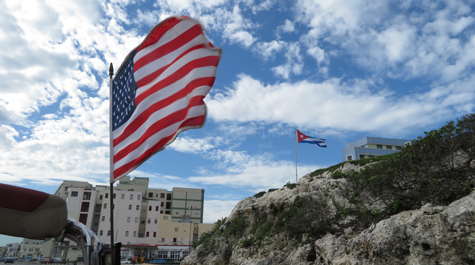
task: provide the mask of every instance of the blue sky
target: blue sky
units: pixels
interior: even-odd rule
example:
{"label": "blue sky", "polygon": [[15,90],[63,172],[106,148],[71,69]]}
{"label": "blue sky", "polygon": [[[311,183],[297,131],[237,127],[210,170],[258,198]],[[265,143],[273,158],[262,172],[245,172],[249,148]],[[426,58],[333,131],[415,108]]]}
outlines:
{"label": "blue sky", "polygon": [[[328,149],[303,143],[297,146],[299,178],[314,170],[341,162],[344,143],[368,136],[412,139],[475,110],[475,1],[449,0],[445,1],[335,0],[159,0],[155,1],[141,0],[23,0],[19,1],[0,1],[0,129],[0,182],[54,193],[62,180],[88,181],[94,184],[108,184],[108,64],[112,62],[118,68],[129,51],[136,47],[155,24],[171,15],[188,15],[201,22],[214,45],[223,49],[223,57],[218,68],[216,81],[205,101],[208,108],[207,122],[202,129],[182,132],[175,142],[131,173],[132,177],[149,177],[152,188],[192,187],[205,189],[205,222],[213,222],[229,214],[237,202],[260,191],[281,187],[289,181],[295,183],[295,128],[308,135],[327,139]],[[0,235],[0,245],[20,240]]]}

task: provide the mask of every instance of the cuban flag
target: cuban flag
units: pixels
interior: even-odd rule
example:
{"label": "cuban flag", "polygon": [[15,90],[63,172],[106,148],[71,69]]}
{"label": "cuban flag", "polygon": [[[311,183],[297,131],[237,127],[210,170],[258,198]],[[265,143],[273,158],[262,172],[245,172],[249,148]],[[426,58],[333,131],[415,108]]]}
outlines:
{"label": "cuban flag", "polygon": [[296,131],[298,139],[298,143],[304,143],[317,144],[318,146],[326,148],[327,146],[325,141],[327,140],[320,138],[310,137],[304,134],[297,130]]}

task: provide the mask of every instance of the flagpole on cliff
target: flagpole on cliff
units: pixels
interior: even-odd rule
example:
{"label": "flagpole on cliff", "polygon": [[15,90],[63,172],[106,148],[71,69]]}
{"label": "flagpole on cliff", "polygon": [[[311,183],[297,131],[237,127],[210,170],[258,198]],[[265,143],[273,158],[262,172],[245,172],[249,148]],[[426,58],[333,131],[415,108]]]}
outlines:
{"label": "flagpole on cliff", "polygon": [[112,62],[111,64],[110,62],[109,73],[110,78],[109,82],[110,88],[109,99],[110,103],[109,110],[109,120],[110,154],[110,226],[111,246],[110,244],[111,250],[111,265],[115,265],[114,244],[114,231],[113,212],[114,208],[113,199],[113,189],[114,171],[113,164],[114,166],[113,155],[113,149],[112,130],[113,126],[112,125],[112,99],[113,81],[112,83],[114,71]]}
{"label": "flagpole on cliff", "polygon": [[296,183],[298,182],[297,169],[297,131],[295,128],[295,160],[296,176]]}

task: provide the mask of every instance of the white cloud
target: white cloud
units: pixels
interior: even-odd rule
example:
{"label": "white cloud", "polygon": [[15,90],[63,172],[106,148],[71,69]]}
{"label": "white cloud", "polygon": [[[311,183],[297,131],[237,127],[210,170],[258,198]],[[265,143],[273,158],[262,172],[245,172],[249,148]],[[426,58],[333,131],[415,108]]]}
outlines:
{"label": "white cloud", "polygon": [[293,22],[287,19],[286,19],[284,23],[284,25],[278,27],[278,31],[281,31],[285,33],[293,32],[295,30],[295,26]]}
{"label": "white cloud", "polygon": [[265,0],[263,1],[257,5],[251,4],[252,7],[252,11],[255,15],[256,14],[261,11],[268,10],[278,1],[276,0]]}
{"label": "white cloud", "polygon": [[381,32],[378,36],[378,41],[384,45],[387,58],[391,62],[399,62],[409,57],[414,54],[415,47],[413,45],[416,39],[416,35],[417,29],[408,25],[403,24],[393,27],[389,28]]}
{"label": "white cloud", "polygon": [[[253,190],[258,190],[267,189],[270,187],[280,187],[289,181],[294,181],[295,177],[295,163],[287,161],[276,161],[271,154],[249,155],[243,151],[221,150],[216,150],[207,154],[208,158],[219,161],[215,166],[224,173],[207,172],[207,176],[198,176],[188,177],[189,181],[206,185],[215,184],[229,187],[246,188]],[[299,165],[300,177],[320,167],[317,165]]]}
{"label": "white cloud", "polygon": [[256,43],[256,47],[254,48],[254,52],[258,53],[266,59],[267,59],[276,55],[275,54],[280,52],[284,50],[287,46],[287,43],[283,41],[274,40],[270,42],[260,42]]}
{"label": "white cloud", "polygon": [[228,217],[231,212],[237,204],[240,201],[234,200],[229,201],[215,200],[205,200],[204,205],[204,212],[205,210],[206,214],[204,217],[204,223],[214,223],[219,220],[225,217]]}
{"label": "white cloud", "polygon": [[237,43],[243,45],[244,47],[248,47],[254,43],[258,39],[254,37],[253,38],[252,34],[245,30],[252,28],[255,25],[249,20],[244,18],[238,5],[234,5],[232,12],[225,11],[223,10],[221,14],[217,14],[220,16],[220,20],[223,19],[224,25],[223,34],[223,38],[228,39],[233,43]]}
{"label": "white cloud", "polygon": [[[245,188],[256,191],[272,187],[277,188],[281,187],[286,183],[290,181],[295,182],[295,164],[288,161],[275,161],[264,159],[261,157],[250,157],[243,160],[242,156],[240,160],[237,159],[232,161],[233,166],[229,166],[224,174],[216,174],[209,176],[196,176],[188,178],[190,181],[205,184],[221,185],[229,187]],[[299,178],[308,173],[316,169],[322,167],[317,165],[299,165]]]}
{"label": "white cloud", "polygon": [[272,68],[272,70],[276,76],[279,76],[285,79],[289,79],[291,74],[300,75],[302,71],[304,65],[303,61],[303,57],[301,54],[300,47],[299,43],[286,43],[285,46],[285,51],[286,63]]}
{"label": "white cloud", "polygon": [[[391,91],[370,92],[369,88],[373,86],[371,81],[364,81],[349,85],[344,83],[337,79],[332,79],[319,83],[304,81],[293,83],[279,83],[271,85],[266,85],[248,75],[240,75],[233,87],[224,94],[218,94],[207,101],[210,117],[218,121],[226,120],[243,122],[256,121],[270,124],[280,122],[301,127],[314,128],[330,128],[341,131],[345,130],[383,132],[387,135],[396,135],[410,128],[421,127],[437,122],[443,121],[449,117],[462,114],[453,108],[470,109],[473,104],[472,100],[475,94],[475,90],[470,89],[470,83],[475,77],[446,86],[433,88],[430,92],[410,95],[397,98]],[[458,95],[465,95],[465,97],[458,97],[459,101],[447,101]],[[440,96],[435,97],[431,96],[436,90]],[[305,108],[299,108],[295,106],[305,106]]]}
{"label": "white cloud", "polygon": [[[341,50],[352,57],[352,61],[377,75],[381,73],[393,78],[410,78],[423,76],[449,82],[468,75],[475,59],[468,50],[472,48],[471,39],[474,35],[470,30],[475,22],[471,7],[465,1],[453,1],[440,3],[427,1],[407,1],[397,6],[392,5],[389,1],[359,1],[355,0],[347,1],[299,0],[295,6],[297,22],[302,23],[311,29],[302,37],[302,41],[308,49],[308,53],[317,59],[320,64],[324,58],[330,63],[331,56],[325,57],[323,51],[325,44],[334,46],[333,50],[325,49],[326,54],[337,52],[341,57]],[[285,72],[280,67],[279,72]]]}
{"label": "white cloud", "polygon": [[213,143],[214,142],[219,141],[219,139],[211,138],[199,139],[195,139],[187,137],[177,137],[175,140],[169,147],[177,151],[181,152],[198,154],[204,152],[209,151],[209,150],[214,148],[215,147]]}

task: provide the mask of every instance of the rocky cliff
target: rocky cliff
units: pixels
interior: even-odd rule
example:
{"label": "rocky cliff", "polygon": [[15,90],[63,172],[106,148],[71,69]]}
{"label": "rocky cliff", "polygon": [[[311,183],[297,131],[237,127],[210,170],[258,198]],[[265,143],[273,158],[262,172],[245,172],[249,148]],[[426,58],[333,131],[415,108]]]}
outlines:
{"label": "rocky cliff", "polygon": [[181,265],[246,264],[264,265],[277,264],[440,264],[475,264],[475,130],[475,114],[471,114],[458,121],[457,125],[452,122],[438,130],[427,132],[425,138],[420,138],[397,154],[373,159],[339,164],[324,170],[318,170],[301,178],[298,183],[288,184],[281,188],[259,193],[238,203],[229,217],[218,221],[211,232],[203,235],[194,251],[182,261]]}
{"label": "rocky cliff", "polygon": [[[429,203],[423,205],[420,209],[402,212],[380,221],[361,231],[357,231],[350,226],[341,230],[337,228],[342,224],[333,224],[334,229],[314,240],[303,234],[300,238],[296,238],[289,232],[269,231],[258,241],[259,232],[266,223],[265,219],[275,224],[279,205],[288,207],[300,197],[325,199],[324,192],[337,183],[342,186],[342,179],[333,179],[327,171],[318,178],[307,176],[303,177],[295,187],[291,186],[269,192],[258,198],[254,197],[244,199],[233,210],[229,218],[222,223],[216,236],[208,245],[202,244],[183,261],[181,265],[240,264],[269,265],[274,264],[441,264],[475,264],[475,192],[445,206],[433,206]],[[241,233],[230,231],[236,228],[236,219],[245,222]],[[329,195],[335,204],[344,199],[336,191]],[[359,168],[346,163],[341,172],[348,172]],[[334,205],[329,202],[323,214],[328,215]],[[301,227],[308,227],[315,224],[301,222]],[[313,209],[305,209],[311,213]],[[255,229],[255,225],[262,226]]]}

